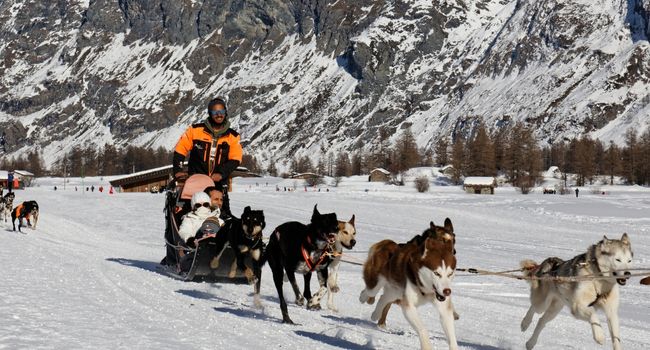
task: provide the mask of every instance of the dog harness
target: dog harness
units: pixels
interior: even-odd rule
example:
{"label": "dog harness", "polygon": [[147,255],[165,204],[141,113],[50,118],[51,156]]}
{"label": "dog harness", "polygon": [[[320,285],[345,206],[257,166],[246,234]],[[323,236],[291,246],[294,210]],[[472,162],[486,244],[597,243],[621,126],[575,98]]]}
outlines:
{"label": "dog harness", "polygon": [[[311,272],[312,272],[330,255],[327,252],[329,245],[325,248],[321,254],[320,258],[314,263],[305,247],[305,243],[303,240],[303,244],[301,246],[301,251],[306,264],[310,271]],[[310,236],[307,236],[307,240],[306,238],[307,243],[311,245],[312,243]]]}

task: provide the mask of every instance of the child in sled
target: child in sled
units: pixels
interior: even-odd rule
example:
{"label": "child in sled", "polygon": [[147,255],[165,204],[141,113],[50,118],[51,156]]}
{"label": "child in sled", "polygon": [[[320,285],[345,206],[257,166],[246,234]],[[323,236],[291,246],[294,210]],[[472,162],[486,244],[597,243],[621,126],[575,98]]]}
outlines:
{"label": "child in sled", "polygon": [[[184,240],[189,247],[195,247],[199,245],[200,240],[215,236],[219,229],[224,225],[224,221],[219,218],[221,210],[217,207],[212,207],[210,196],[203,192],[196,192],[191,199],[191,205],[192,211],[187,214],[183,219],[178,232],[179,236]],[[191,254],[186,254],[181,262],[181,271],[186,271],[192,263]]]}

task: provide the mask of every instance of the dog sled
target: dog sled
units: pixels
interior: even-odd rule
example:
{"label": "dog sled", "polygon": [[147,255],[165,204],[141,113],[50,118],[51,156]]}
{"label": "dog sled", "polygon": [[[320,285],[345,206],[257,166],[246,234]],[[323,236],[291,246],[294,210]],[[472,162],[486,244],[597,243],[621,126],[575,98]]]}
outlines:
{"label": "dog sled", "polygon": [[[184,281],[209,282],[248,283],[246,278],[239,270],[232,268],[235,261],[235,254],[231,247],[227,245],[220,254],[215,250],[216,238],[201,239],[196,247],[189,247],[180,236],[178,232],[183,216],[192,210],[190,202],[193,194],[215,184],[207,175],[194,174],[184,182],[171,182],[166,195],[166,202],[164,210],[166,224],[165,231],[166,255],[161,262],[161,267],[164,273],[170,276]],[[249,257],[245,263],[250,266],[251,262]],[[227,233],[220,231],[216,235]]]}

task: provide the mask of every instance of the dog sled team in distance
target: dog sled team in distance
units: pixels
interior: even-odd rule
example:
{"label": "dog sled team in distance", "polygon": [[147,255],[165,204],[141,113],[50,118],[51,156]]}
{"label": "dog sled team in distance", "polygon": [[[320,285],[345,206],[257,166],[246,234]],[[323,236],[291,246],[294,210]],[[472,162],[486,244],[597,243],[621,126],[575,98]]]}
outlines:
{"label": "dog sled team in distance", "polygon": [[[189,281],[222,281],[246,283],[253,286],[254,305],[260,307],[260,289],[263,266],[268,263],[278,297],[283,323],[294,324],[289,314],[283,288],[286,277],[294,293],[296,303],[310,310],[321,310],[321,301],[327,295],[327,309],[337,311],[333,295],[341,290],[338,281],[338,270],[346,251],[354,248],[357,242],[356,215],[348,221],[340,221],[336,213],[322,213],[315,204],[308,223],[293,221],[283,223],[273,229],[265,243],[263,231],[266,226],[264,212],[247,206],[239,218],[231,214],[228,196],[231,172],[242,162],[242,152],[239,134],[230,127],[225,98],[215,98],[208,103],[208,117],[203,121],[188,128],[176,144],[173,162],[174,182],[170,183],[165,206],[167,254],[161,262],[174,277]],[[419,316],[418,307],[430,303],[437,309],[449,349],[458,349],[454,322],[460,318],[452,302],[452,282],[457,270],[456,237],[451,219],[446,218],[442,227],[430,222],[426,229],[405,242],[383,240],[372,244],[361,272],[365,286],[358,297],[361,303],[376,304],[369,318],[385,328],[387,315],[394,304],[416,331],[422,349],[432,349],[426,325]],[[531,260],[522,261],[520,274],[514,277],[527,280],[530,285],[530,307],[521,324],[521,330],[526,331],[532,323],[535,313],[542,313],[525,348],[532,349],[536,344],[542,329],[567,305],[576,318],[589,322],[595,342],[604,344],[605,334],[595,311],[603,310],[606,315],[614,350],[621,348],[618,313],[619,289],[631,276],[632,250],[629,235],[624,234],[620,239],[604,239],[588,248],[587,252],[567,261],[554,257],[537,264]],[[315,271],[319,284],[318,290],[312,294],[310,281]],[[296,274],[303,275],[303,289],[298,284]],[[182,163],[188,155],[189,160],[185,171]],[[640,282],[650,285],[650,276]],[[35,227],[38,209],[37,205],[34,223]],[[12,213],[12,220],[20,215]]]}
{"label": "dog sled team in distance", "polygon": [[[16,197],[15,192],[9,192],[3,195],[2,193],[2,189],[0,189],[0,217],[7,223],[7,218],[11,218],[12,230],[16,232],[16,221],[18,221],[18,231],[22,232],[21,228],[26,226],[35,230],[38,221],[39,213],[39,207],[37,202],[33,200],[24,201],[15,207],[13,205]],[[26,225],[23,224],[26,220]]]}

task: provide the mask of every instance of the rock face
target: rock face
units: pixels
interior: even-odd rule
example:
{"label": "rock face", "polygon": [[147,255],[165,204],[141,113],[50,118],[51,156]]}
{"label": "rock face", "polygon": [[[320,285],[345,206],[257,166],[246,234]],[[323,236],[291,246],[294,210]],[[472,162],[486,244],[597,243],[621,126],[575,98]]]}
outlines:
{"label": "rock face", "polygon": [[427,148],[441,135],[470,132],[480,116],[491,129],[522,120],[534,126],[540,141],[552,141],[591,132],[594,137],[619,140],[627,128],[647,129],[650,112],[650,0],[245,0],[139,0],[51,1],[7,0],[0,3],[0,126],[6,133],[10,153],[40,147],[48,164],[76,145],[113,143],[172,147],[186,126],[204,118],[206,102],[215,95],[228,97],[231,120],[246,141],[246,150],[264,159],[282,159],[295,154],[316,156],[330,150],[372,148],[378,140],[380,127],[397,137],[399,129],[411,126],[419,145]]}

